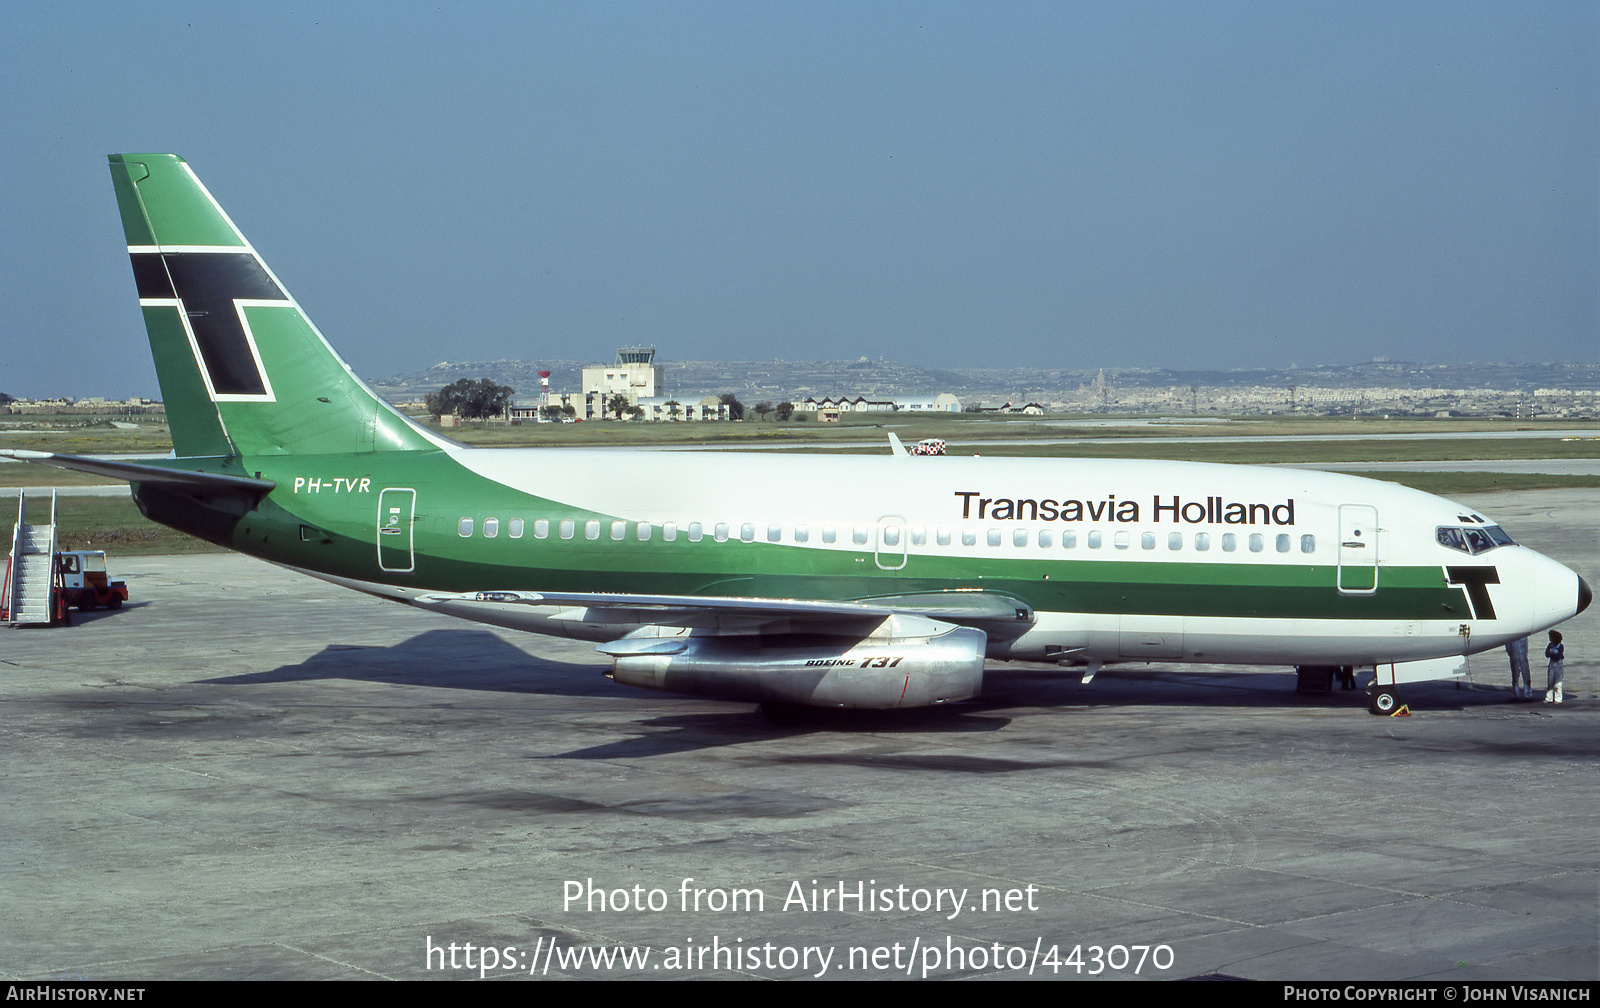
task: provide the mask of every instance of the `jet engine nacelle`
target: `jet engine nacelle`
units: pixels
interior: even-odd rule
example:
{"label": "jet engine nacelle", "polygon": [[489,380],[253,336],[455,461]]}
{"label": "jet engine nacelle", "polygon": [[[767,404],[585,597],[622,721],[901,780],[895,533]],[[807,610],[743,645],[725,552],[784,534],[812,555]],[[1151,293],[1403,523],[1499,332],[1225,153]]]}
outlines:
{"label": "jet engine nacelle", "polygon": [[[674,636],[631,635],[596,649],[613,657],[612,680],[644,688],[756,702],[877,709],[924,706],[968,699],[981,691],[986,635],[978,630],[915,617],[892,617],[895,633],[857,639],[817,635],[701,635],[660,627],[646,628],[646,632],[670,633]],[[914,628],[923,632],[910,637],[903,632]]]}

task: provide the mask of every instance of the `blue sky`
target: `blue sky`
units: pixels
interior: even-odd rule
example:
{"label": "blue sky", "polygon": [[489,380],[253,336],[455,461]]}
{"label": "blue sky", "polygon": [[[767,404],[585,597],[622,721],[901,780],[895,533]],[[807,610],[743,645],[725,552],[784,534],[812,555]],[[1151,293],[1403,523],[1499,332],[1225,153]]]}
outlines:
{"label": "blue sky", "polygon": [[1376,356],[1425,361],[1594,361],[1600,354],[1600,11],[1597,3],[463,3],[86,3],[10,4],[0,16],[0,125],[11,153],[0,282],[10,324],[0,390],[19,395],[156,394],[103,155],[170,150],[185,156],[347,360],[365,377],[384,377],[450,359],[608,359],[620,343],[655,342],[663,359],[831,359],[879,356],[937,366],[1240,367],[1346,363]]}

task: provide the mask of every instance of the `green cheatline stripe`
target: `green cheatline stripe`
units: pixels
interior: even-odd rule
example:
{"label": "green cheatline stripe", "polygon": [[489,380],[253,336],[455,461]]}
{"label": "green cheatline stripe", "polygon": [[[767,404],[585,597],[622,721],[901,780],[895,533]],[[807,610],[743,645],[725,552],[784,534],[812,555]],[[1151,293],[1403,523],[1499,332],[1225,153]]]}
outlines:
{"label": "green cheatline stripe", "polygon": [[[253,515],[240,524],[231,544],[282,562],[365,580],[383,580],[451,591],[498,590],[595,591],[830,599],[973,588],[1014,595],[1039,610],[1092,613],[1156,614],[1251,618],[1459,620],[1471,617],[1463,589],[1446,585],[1438,567],[1383,568],[1377,593],[1345,596],[1336,589],[1337,569],[1331,564],[1178,563],[1125,559],[1100,561],[1037,557],[1010,559],[912,555],[902,571],[879,571],[871,553],[762,543],[699,541],[612,541],[605,516],[551,509],[552,539],[534,540],[529,519],[523,539],[509,539],[504,518],[497,538],[457,536],[454,515],[427,519],[415,539],[415,572],[406,576],[383,575],[376,567],[376,544],[347,531],[324,528],[309,513],[304,519],[266,504],[275,516]],[[556,523],[571,514],[577,530],[572,540],[554,539]],[[600,540],[583,539],[583,522],[590,517],[602,521]],[[298,530],[302,520],[327,534],[304,542]],[[516,495],[525,514],[539,502]]]}

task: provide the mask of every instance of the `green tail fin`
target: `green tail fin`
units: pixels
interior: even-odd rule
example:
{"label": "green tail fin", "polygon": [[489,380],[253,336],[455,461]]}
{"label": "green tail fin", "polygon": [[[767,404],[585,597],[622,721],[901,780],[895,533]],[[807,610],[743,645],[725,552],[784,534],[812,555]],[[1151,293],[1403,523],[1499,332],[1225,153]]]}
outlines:
{"label": "green tail fin", "polygon": [[437,448],[451,444],[403,418],[362,383],[332,349],[182,159],[172,154],[111,154],[112,177],[176,454],[182,457],[344,453]]}

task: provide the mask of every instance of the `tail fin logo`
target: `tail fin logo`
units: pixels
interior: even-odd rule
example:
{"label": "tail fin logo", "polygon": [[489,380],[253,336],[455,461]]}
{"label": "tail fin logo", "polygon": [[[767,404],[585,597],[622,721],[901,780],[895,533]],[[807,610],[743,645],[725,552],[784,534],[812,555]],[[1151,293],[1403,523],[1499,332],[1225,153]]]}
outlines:
{"label": "tail fin logo", "polygon": [[292,307],[292,303],[252,251],[200,248],[181,251],[130,246],[129,250],[142,307],[176,307],[213,401],[276,401],[245,310],[252,307]]}

